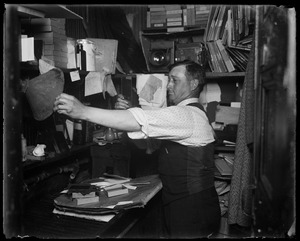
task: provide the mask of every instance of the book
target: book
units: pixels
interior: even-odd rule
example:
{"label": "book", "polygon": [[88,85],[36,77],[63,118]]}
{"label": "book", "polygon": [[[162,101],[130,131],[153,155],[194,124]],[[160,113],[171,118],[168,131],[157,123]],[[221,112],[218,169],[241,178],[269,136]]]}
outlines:
{"label": "book", "polygon": [[211,44],[215,53],[217,60],[217,64],[220,71],[218,72],[227,72],[227,69],[223,60],[220,52],[216,44],[216,41],[211,41]]}
{"label": "book", "polygon": [[206,41],[210,41],[213,40],[213,32],[214,34],[216,20],[221,6],[220,5],[216,5],[215,8],[211,8],[214,9],[213,14],[214,15],[210,15],[211,19],[210,19],[207,27],[209,28],[207,30],[208,32],[206,36]]}
{"label": "book", "polygon": [[165,7],[163,6],[161,7],[151,7],[149,8],[150,12],[156,12],[161,11],[165,11]]}
{"label": "book", "polygon": [[85,195],[93,192],[97,192],[99,190],[97,186],[87,183],[81,183],[77,184],[70,184],[67,191],[67,194],[80,193],[83,195]]}
{"label": "book", "polygon": [[182,26],[180,27],[171,27],[167,28],[167,32],[171,33],[176,32],[180,32],[184,31],[184,27]]}
{"label": "book", "polygon": [[188,25],[188,18],[187,13],[187,9],[183,9],[183,15],[182,13],[183,17],[183,25],[186,26]]}
{"label": "book", "polygon": [[238,13],[238,6],[236,5],[232,5],[232,19],[233,33],[232,38],[233,36],[232,43],[234,45],[236,45],[239,40],[239,30]]}
{"label": "book", "polygon": [[180,10],[181,9],[181,5],[171,4],[173,5],[165,5],[165,9],[168,10]]}
{"label": "book", "polygon": [[217,59],[215,53],[213,49],[212,44],[211,42],[207,42],[207,45],[208,51],[210,55],[209,61],[211,64],[209,65],[213,68],[211,68],[212,72],[221,72],[221,71],[218,66],[217,63]]}
{"label": "book", "polygon": [[99,202],[99,196],[94,196],[96,197],[79,198],[75,198],[72,200],[75,200],[76,204],[77,205],[81,205],[93,203]]}
{"label": "book", "polygon": [[225,8],[222,22],[221,24],[218,38],[221,39],[222,39],[224,34],[228,19],[228,12],[229,6],[226,5]]}
{"label": "book", "polygon": [[228,46],[231,46],[232,45],[233,37],[233,29],[232,16],[232,12],[231,7],[229,10],[228,8],[227,15],[227,22],[226,26],[227,34],[227,38],[226,42]]}
{"label": "book", "polygon": [[166,18],[180,18],[178,17],[182,18],[182,13],[177,13],[173,14],[170,14],[166,15]]}
{"label": "book", "polygon": [[178,10],[167,10],[166,13],[167,15],[172,14],[180,14],[178,13],[182,14],[182,9]]}
{"label": "book", "polygon": [[152,19],[150,20],[150,24],[163,23],[167,22],[166,21],[166,18],[162,19]]}
{"label": "book", "polygon": [[171,22],[182,21],[182,18],[180,17],[176,18],[167,18],[167,22]]}
{"label": "book", "polygon": [[150,26],[154,28],[161,28],[166,27],[166,23],[151,23],[151,25]]}
{"label": "book", "polygon": [[151,18],[150,11],[147,11],[146,22],[146,27],[149,28],[150,28],[150,20]]}
{"label": "book", "polygon": [[222,5],[219,12],[216,23],[216,25],[214,33],[213,40],[215,40],[219,39],[220,31],[224,17],[224,14],[226,9],[226,5]]}
{"label": "book", "polygon": [[96,196],[96,192],[94,191],[91,192],[86,194],[83,194],[79,192],[73,192],[72,194],[72,198],[78,198],[76,199],[81,198],[87,198],[94,197]]}
{"label": "book", "polygon": [[221,175],[222,176],[231,176],[232,174],[233,169],[231,165],[226,162],[223,158],[215,158],[214,160],[216,168],[217,168]]}
{"label": "book", "polygon": [[176,21],[174,22],[167,22],[167,26],[182,26],[182,21]]}
{"label": "book", "polygon": [[222,43],[220,39],[218,39],[217,41],[216,39],[216,44],[221,54],[222,58],[223,59],[226,66],[228,72],[233,72],[235,69],[232,63],[229,58],[228,54],[225,49],[225,48]]}
{"label": "book", "polygon": [[108,197],[112,197],[121,195],[128,194],[128,189],[121,184],[114,184],[116,185],[109,186],[104,188],[104,190],[105,192]]}

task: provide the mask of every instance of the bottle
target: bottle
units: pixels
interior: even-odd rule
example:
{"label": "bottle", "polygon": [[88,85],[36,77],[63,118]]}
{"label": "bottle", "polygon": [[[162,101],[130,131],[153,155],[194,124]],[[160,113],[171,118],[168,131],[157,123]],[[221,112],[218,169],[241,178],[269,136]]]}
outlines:
{"label": "bottle", "polygon": [[105,135],[105,139],[107,142],[111,142],[115,139],[115,135],[113,129],[112,128],[108,128],[106,131]]}
{"label": "bottle", "polygon": [[76,120],[78,119],[74,120],[74,127],[73,140],[73,144],[76,145],[83,145],[84,143],[84,138],[83,121],[81,120]]}
{"label": "bottle", "polygon": [[21,138],[22,150],[22,161],[26,161],[27,149],[27,142],[23,134],[21,134]]}

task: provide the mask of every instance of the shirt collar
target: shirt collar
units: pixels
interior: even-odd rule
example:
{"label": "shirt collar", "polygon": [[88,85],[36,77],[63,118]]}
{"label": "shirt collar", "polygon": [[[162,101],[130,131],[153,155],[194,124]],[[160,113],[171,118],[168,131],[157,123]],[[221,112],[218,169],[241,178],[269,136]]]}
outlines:
{"label": "shirt collar", "polygon": [[183,106],[187,105],[191,103],[198,103],[199,102],[198,98],[190,98],[186,99],[177,104],[177,106]]}

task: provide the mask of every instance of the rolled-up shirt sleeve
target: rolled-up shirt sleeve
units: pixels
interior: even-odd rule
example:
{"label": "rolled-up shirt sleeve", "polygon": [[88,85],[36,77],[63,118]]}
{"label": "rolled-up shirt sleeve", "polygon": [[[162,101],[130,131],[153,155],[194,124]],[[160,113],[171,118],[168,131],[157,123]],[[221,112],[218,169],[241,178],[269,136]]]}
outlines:
{"label": "rolled-up shirt sleeve", "polygon": [[190,106],[173,106],[164,108],[152,110],[144,110],[140,108],[132,108],[128,109],[140,125],[141,127],[141,131],[135,132],[128,132],[128,136],[133,139],[144,139],[149,137],[159,139],[175,141],[176,142],[187,145],[205,145],[214,141],[213,134],[205,113],[198,108]]}
{"label": "rolled-up shirt sleeve", "polygon": [[140,108],[130,108],[129,110],[141,127],[141,131],[132,132],[128,132],[128,136],[133,139],[146,139],[148,136],[148,129],[149,125],[148,120],[146,116],[144,111]]}

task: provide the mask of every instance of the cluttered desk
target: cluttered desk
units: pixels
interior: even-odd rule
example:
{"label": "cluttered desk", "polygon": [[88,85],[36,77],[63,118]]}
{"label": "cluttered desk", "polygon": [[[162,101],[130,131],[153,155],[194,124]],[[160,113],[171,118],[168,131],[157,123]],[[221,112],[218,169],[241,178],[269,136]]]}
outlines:
{"label": "cluttered desk", "polygon": [[43,238],[92,238],[101,237],[112,238],[123,237],[126,233],[138,220],[141,215],[147,209],[148,203],[161,191],[162,185],[158,175],[153,175],[141,177],[133,179],[114,176],[105,176],[103,177],[87,180],[83,183],[70,186],[58,194],[53,195],[49,195],[37,201],[30,209],[26,209],[24,213],[24,235],[32,237]]}

